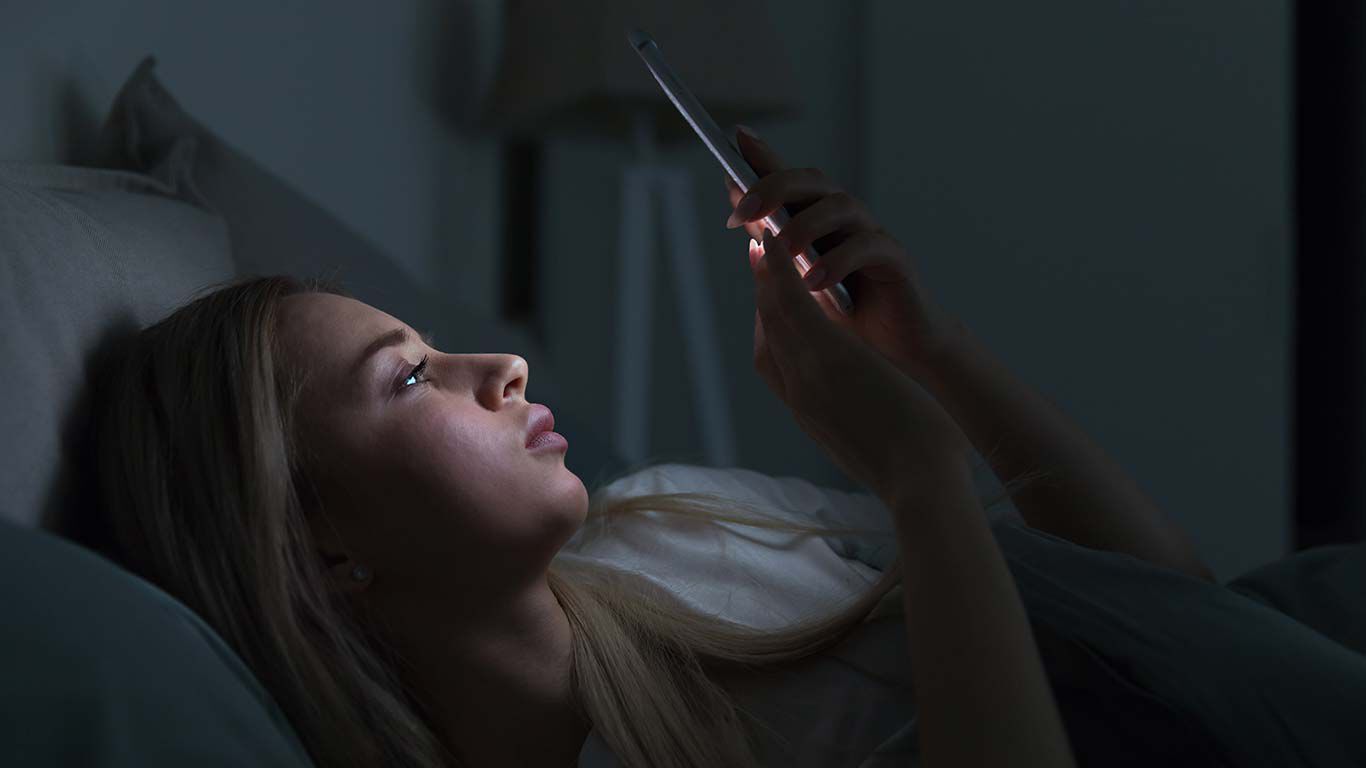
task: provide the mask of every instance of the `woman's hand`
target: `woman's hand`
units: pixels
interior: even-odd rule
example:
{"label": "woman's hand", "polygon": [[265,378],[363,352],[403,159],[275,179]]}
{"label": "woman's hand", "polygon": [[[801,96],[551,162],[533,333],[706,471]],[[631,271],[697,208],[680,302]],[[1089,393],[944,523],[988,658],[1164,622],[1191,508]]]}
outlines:
{"label": "woman's hand", "polygon": [[811,300],[792,258],[766,258],[764,250],[775,247],[772,234],[766,232],[763,246],[750,241],[750,261],[756,285],[754,364],[766,383],[792,411],[798,423],[849,476],[869,488],[890,506],[896,503],[914,466],[926,462],[969,461],[970,443],[949,414],[920,385],[893,366]]}
{"label": "woman's hand", "polygon": [[[772,148],[743,131],[736,132],[739,149],[760,179],[745,196],[727,176],[725,180],[733,208],[742,198],[758,200],[756,208],[732,215],[726,226],[742,226],[759,243],[767,228],[762,219],[783,205],[793,215],[779,236],[779,244],[794,256],[813,244],[822,254],[812,265],[812,273],[823,266],[826,275],[808,286],[831,322],[859,336],[901,371],[919,380],[938,350],[949,341],[956,321],[929,297],[904,247],[880,226],[859,200],[844,192],[817,168],[787,169]],[[843,282],[854,303],[852,313],[846,317],[822,291],[837,282]]]}

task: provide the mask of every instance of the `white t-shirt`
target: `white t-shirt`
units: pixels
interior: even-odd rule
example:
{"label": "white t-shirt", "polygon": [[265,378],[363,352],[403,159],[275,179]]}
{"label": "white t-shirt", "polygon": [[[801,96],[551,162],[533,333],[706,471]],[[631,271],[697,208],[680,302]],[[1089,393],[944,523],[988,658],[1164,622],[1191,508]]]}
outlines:
{"label": "white t-shirt", "polygon": [[[658,512],[588,523],[567,544],[558,557],[590,559],[640,573],[691,606],[753,627],[783,627],[810,614],[832,612],[841,602],[867,590],[897,553],[890,512],[876,496],[821,487],[797,478],[777,478],[749,470],[664,463],[609,483],[603,492],[613,497],[676,492],[708,492],[753,503],[769,514],[817,525],[855,527],[886,531],[886,535],[835,535],[823,537],[754,528],[731,523],[715,524]],[[725,681],[740,706],[772,730],[759,734],[764,764],[813,767],[844,766],[907,766],[915,720],[904,622],[897,590],[880,605],[876,618],[857,627],[837,645],[782,672]],[[613,768],[621,764],[595,729],[580,753],[579,768]],[[992,523],[1020,520],[1009,501],[987,512]]]}

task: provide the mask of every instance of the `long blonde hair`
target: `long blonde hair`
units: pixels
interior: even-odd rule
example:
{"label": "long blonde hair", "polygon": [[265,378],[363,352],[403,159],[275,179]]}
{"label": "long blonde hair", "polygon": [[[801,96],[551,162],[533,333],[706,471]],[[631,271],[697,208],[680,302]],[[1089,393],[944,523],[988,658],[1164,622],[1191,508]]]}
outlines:
{"label": "long blonde hair", "polygon": [[[270,276],[242,278],[211,286],[183,307],[132,337],[96,381],[96,438],[100,497],[123,565],[177,597],[215,628],[271,692],[317,765],[456,766],[461,762],[441,744],[405,680],[405,670],[388,640],[329,585],[310,538],[307,515],[312,513],[294,428],[300,379],[281,357],[276,330],[280,298],[302,292],[349,293],[330,280]],[[899,557],[867,591],[831,612],[776,630],[760,630],[694,612],[636,574],[576,559],[557,558],[548,569],[548,584],[573,626],[572,682],[581,712],[626,766],[705,767],[758,765],[750,727],[718,678],[728,670],[774,668],[829,648],[862,622],[901,580]],[[732,499],[701,492],[608,498],[595,491],[588,519],[652,511],[808,534],[891,533],[794,524]],[[1021,477],[984,505],[989,508],[1035,477]]]}

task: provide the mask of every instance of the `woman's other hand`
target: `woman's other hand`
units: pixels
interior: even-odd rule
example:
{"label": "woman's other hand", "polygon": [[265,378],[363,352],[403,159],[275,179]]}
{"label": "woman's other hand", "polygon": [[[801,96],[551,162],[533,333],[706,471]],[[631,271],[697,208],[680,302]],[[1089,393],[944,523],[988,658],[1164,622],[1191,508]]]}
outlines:
{"label": "woman's other hand", "polygon": [[[727,227],[743,226],[753,239],[763,243],[764,217],[784,205],[792,216],[777,241],[792,257],[813,245],[821,254],[808,275],[807,286],[833,323],[854,333],[904,373],[919,380],[935,355],[951,337],[956,321],[930,298],[904,247],[878,224],[862,203],[814,168],[789,169],[768,145],[742,130],[736,132],[738,148],[760,179],[745,196],[729,177],[724,178],[733,209],[742,199],[758,201],[751,209],[731,214]],[[842,281],[855,304],[850,315],[845,316],[822,290]],[[823,267],[825,274],[813,282],[808,279]]]}
{"label": "woman's other hand", "polygon": [[765,258],[765,249],[775,247],[772,234],[766,232],[764,245],[750,242],[750,260],[756,287],[754,362],[756,370],[794,415],[798,423],[848,475],[878,495],[889,506],[896,504],[914,467],[925,462],[968,461],[972,446],[952,418],[929,393],[829,316],[813,299],[803,284],[792,258]]}

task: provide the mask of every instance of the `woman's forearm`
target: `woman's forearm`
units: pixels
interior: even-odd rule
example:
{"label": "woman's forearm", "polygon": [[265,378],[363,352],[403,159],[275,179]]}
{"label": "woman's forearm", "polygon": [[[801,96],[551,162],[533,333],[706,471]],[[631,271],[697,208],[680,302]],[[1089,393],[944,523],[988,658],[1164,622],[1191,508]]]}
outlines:
{"label": "woman's forearm", "polygon": [[947,410],[1003,483],[1030,471],[1042,470],[1045,475],[1012,496],[1015,505],[1029,526],[1093,549],[1120,552],[1214,582],[1214,578],[1185,534],[1142,492],[1134,480],[1054,404],[1010,372],[960,321],[955,321],[949,335],[930,361],[911,373]]}
{"label": "woman's forearm", "polygon": [[941,461],[918,464],[907,479],[906,492],[890,502],[903,565],[902,590],[916,704],[919,714],[920,751],[926,766],[1072,766],[1076,764],[1018,592],[974,490],[969,464],[947,457]]}

